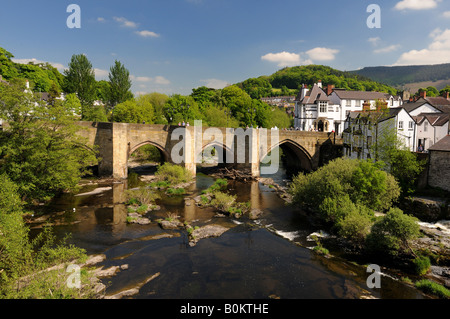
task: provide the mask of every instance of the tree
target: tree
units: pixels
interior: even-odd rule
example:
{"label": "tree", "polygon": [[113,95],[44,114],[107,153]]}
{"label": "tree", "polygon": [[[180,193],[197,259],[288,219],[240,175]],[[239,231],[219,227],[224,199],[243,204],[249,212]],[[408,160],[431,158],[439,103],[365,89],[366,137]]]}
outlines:
{"label": "tree", "polygon": [[0,131],[0,174],[5,173],[18,187],[19,195],[28,201],[39,200],[46,200],[66,190],[75,190],[81,177],[87,173],[87,167],[98,163],[95,154],[84,146],[86,141],[77,133],[81,128],[75,124],[75,116],[72,109],[58,99],[52,106],[40,101],[36,94],[24,92],[24,83],[16,80],[10,82],[10,85],[0,85],[0,115],[9,125],[2,131]]}
{"label": "tree", "polygon": [[141,95],[136,99],[127,100],[115,106],[113,114],[113,119],[115,122],[134,123],[152,123],[154,116],[154,109],[149,96],[145,95]]}
{"label": "tree", "polygon": [[69,64],[69,69],[64,71],[65,77],[65,91],[68,93],[76,93],[82,104],[82,120],[92,120],[91,115],[96,113],[89,109],[93,108],[93,103],[96,97],[96,86],[95,73],[91,63],[83,53],[78,55],[73,55]]}
{"label": "tree", "polygon": [[129,72],[122,63],[116,60],[114,65],[110,69],[109,78],[110,88],[109,97],[110,103],[112,107],[127,100],[132,99],[133,95],[130,90],[132,84],[129,76]]}
{"label": "tree", "polygon": [[417,178],[424,168],[425,162],[418,161],[416,155],[408,150],[401,139],[397,136],[396,128],[388,128],[390,127],[379,130],[376,142],[371,145],[371,153],[375,155],[375,160],[381,163],[382,169],[395,177],[401,188],[402,192],[402,196],[406,196],[410,194],[414,191]]}

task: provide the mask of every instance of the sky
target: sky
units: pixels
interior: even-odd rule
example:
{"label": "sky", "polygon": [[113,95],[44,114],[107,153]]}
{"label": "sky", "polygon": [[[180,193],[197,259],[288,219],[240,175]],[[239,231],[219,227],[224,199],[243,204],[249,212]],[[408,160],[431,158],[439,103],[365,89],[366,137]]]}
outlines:
{"label": "sky", "polygon": [[[85,54],[95,68],[97,80],[107,79],[110,68],[117,59],[130,71],[133,94],[157,93],[190,95],[193,88],[204,86],[219,88],[261,75],[269,75],[286,66],[320,64],[346,71],[372,66],[412,65],[450,63],[450,0],[328,0],[314,1],[292,0],[121,0],[70,0],[26,1],[3,1],[0,11],[0,46],[12,53],[16,62],[49,62],[63,72],[74,54]],[[67,8],[72,4],[77,4],[79,11]],[[68,27],[77,21],[80,27]],[[81,14],[74,19],[77,12]]]}

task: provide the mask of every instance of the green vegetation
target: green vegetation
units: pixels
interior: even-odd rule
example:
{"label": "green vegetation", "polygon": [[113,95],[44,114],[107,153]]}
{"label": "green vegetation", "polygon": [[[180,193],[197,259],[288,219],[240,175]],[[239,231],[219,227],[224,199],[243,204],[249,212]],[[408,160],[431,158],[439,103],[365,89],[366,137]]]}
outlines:
{"label": "green vegetation", "polygon": [[0,298],[11,299],[50,298],[54,299],[77,298],[90,298],[94,296],[92,275],[84,270],[81,273],[81,289],[70,289],[67,285],[67,280],[70,274],[66,272],[66,267],[55,268],[52,270],[48,269],[53,266],[71,262],[78,263],[83,263],[87,258],[85,250],[66,244],[65,240],[57,243],[51,231],[47,226],[33,241],[29,237],[29,230],[23,220],[24,208],[19,196],[19,187],[12,182],[6,175],[2,174],[0,180]]}
{"label": "green vegetation", "polygon": [[430,270],[431,264],[429,257],[425,256],[418,256],[413,260],[413,264],[414,264],[416,274],[421,276],[426,274]]}
{"label": "green vegetation", "polygon": [[[381,255],[396,256],[401,252],[410,252],[409,241],[419,236],[419,226],[416,218],[407,215],[397,208],[392,208],[393,203],[397,200],[400,194],[400,189],[394,178],[389,174],[381,170],[379,164],[366,161],[353,160],[345,158],[339,158],[320,168],[316,171],[307,175],[301,174],[294,178],[290,190],[293,197],[293,203],[314,211],[320,219],[329,224],[332,231],[345,238],[355,245],[366,249],[370,252],[381,253]],[[374,211],[387,211],[386,216],[375,218]]]}
{"label": "green vegetation", "polygon": [[326,66],[318,65],[309,65],[305,66],[286,67],[268,77],[268,80],[272,87],[281,89],[284,86],[290,89],[298,89],[303,84],[311,86],[321,80],[324,86],[331,84],[338,88],[361,91],[375,91],[396,94],[397,90],[387,85],[376,82],[364,76],[353,73],[340,71]]}
{"label": "green vegetation", "polygon": [[9,125],[0,132],[0,173],[5,173],[18,185],[20,196],[29,202],[47,200],[64,191],[72,191],[77,189],[77,185],[81,177],[88,173],[87,166],[97,165],[97,159],[94,152],[84,147],[86,141],[77,134],[81,128],[74,123],[75,118],[72,109],[75,105],[58,100],[52,105],[41,102],[36,94],[25,92],[23,81],[14,80],[7,85],[0,84],[0,117],[7,121]]}
{"label": "green vegetation", "polygon": [[171,185],[176,185],[182,183],[190,182],[193,178],[192,174],[185,168],[179,165],[177,165],[166,162],[162,165],[158,167],[157,171],[155,174],[157,181],[161,182],[161,181],[169,183]]}
{"label": "green vegetation", "polygon": [[417,281],[415,284],[416,287],[424,291],[424,292],[432,294],[438,296],[439,298],[446,299],[450,299],[450,290],[449,290],[443,286],[435,282],[428,280],[423,280]]}
{"label": "green vegetation", "polygon": [[364,205],[373,210],[384,210],[390,207],[400,194],[400,189],[392,176],[380,170],[378,165],[368,161],[361,161],[344,158],[339,158],[320,168],[315,172],[308,174],[301,173],[293,179],[290,189],[293,199],[296,203],[308,208],[315,209],[325,203],[326,198],[337,199],[341,199],[348,196],[351,201],[356,204]]}

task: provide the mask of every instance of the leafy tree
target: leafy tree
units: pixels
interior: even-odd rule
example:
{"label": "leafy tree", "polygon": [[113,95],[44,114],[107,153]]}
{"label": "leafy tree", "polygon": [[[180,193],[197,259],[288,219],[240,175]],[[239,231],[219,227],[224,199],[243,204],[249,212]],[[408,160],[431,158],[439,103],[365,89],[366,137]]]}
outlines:
{"label": "leafy tree", "polygon": [[193,124],[195,120],[202,120],[203,116],[200,111],[197,103],[193,97],[189,96],[184,96],[177,94],[175,94],[168,99],[164,107],[164,113],[169,123],[174,124],[181,122],[190,122],[190,124]]}
{"label": "leafy tree", "polygon": [[258,78],[251,78],[244,81],[238,84],[238,86],[242,89],[253,99],[259,99],[262,97],[266,97],[271,95],[272,91],[272,86],[269,81],[267,77],[260,77]]}
{"label": "leafy tree", "polygon": [[23,82],[11,80],[10,85],[0,85],[0,117],[7,121],[8,125],[0,134],[0,174],[5,173],[18,187],[20,195],[27,200],[46,200],[65,190],[73,190],[77,188],[77,183],[86,172],[86,167],[94,165],[97,161],[94,153],[83,147],[85,140],[75,133],[81,128],[75,124],[73,110],[66,108],[65,104],[58,100],[53,106],[42,102],[34,94],[24,92]]}
{"label": "leafy tree", "polygon": [[152,105],[148,96],[143,95],[138,97],[137,99],[128,100],[116,105],[113,112],[113,118],[115,122],[134,123],[152,123],[154,116],[154,110]]}
{"label": "leafy tree", "polygon": [[93,103],[96,97],[96,86],[95,73],[91,63],[83,53],[78,55],[73,55],[69,64],[69,69],[64,71],[65,77],[65,91],[68,93],[76,93],[82,104],[82,120],[96,120],[91,117],[96,117],[97,113],[96,110],[91,110],[93,107]]}
{"label": "leafy tree", "polygon": [[401,188],[402,192],[402,196],[406,196],[414,192],[416,180],[424,168],[425,162],[418,161],[416,155],[408,150],[401,139],[397,136],[396,128],[386,128],[379,131],[376,143],[371,146],[371,151],[375,156],[375,160],[381,163],[382,169],[395,177]]}
{"label": "leafy tree", "polygon": [[110,69],[109,78],[110,88],[109,95],[110,103],[113,107],[118,104],[130,99],[134,96],[133,95],[130,90],[131,86],[131,81],[129,76],[129,72],[122,63],[116,60],[114,65]]}
{"label": "leafy tree", "polygon": [[111,87],[110,82],[109,82],[105,80],[101,80],[96,83],[96,100],[102,101],[104,104],[108,104],[110,101],[110,97]]}
{"label": "leafy tree", "polygon": [[205,86],[202,86],[191,90],[193,91],[192,92],[191,95],[193,97],[195,101],[201,104],[204,103],[209,102],[213,97],[215,93],[215,89],[209,88]]}
{"label": "leafy tree", "polygon": [[168,124],[166,117],[164,115],[164,106],[167,101],[170,98],[165,94],[155,92],[147,94],[146,95],[146,100],[153,105],[154,113],[153,123],[158,124]]}

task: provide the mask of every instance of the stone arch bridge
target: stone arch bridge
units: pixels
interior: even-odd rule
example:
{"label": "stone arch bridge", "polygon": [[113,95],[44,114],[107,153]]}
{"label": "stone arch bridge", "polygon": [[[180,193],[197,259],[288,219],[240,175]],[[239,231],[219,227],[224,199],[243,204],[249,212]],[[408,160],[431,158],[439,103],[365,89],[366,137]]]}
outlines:
{"label": "stone arch bridge", "polygon": [[[128,173],[128,160],[131,154],[141,146],[149,144],[153,145],[159,149],[165,161],[182,165],[195,174],[196,170],[196,165],[202,161],[202,155],[210,151],[212,147],[219,151],[219,163],[224,166],[250,170],[253,176],[275,173],[278,168],[277,155],[280,147],[287,156],[287,161],[303,171],[311,171],[330,160],[341,155],[342,139],[330,133],[260,129],[241,129],[209,127],[201,127],[201,122],[194,126],[184,127],[166,125],[90,122],[77,122],[83,129],[78,133],[87,139],[87,147],[98,150],[100,176],[111,176],[117,179],[126,178]],[[269,163],[261,165],[267,159]]]}

